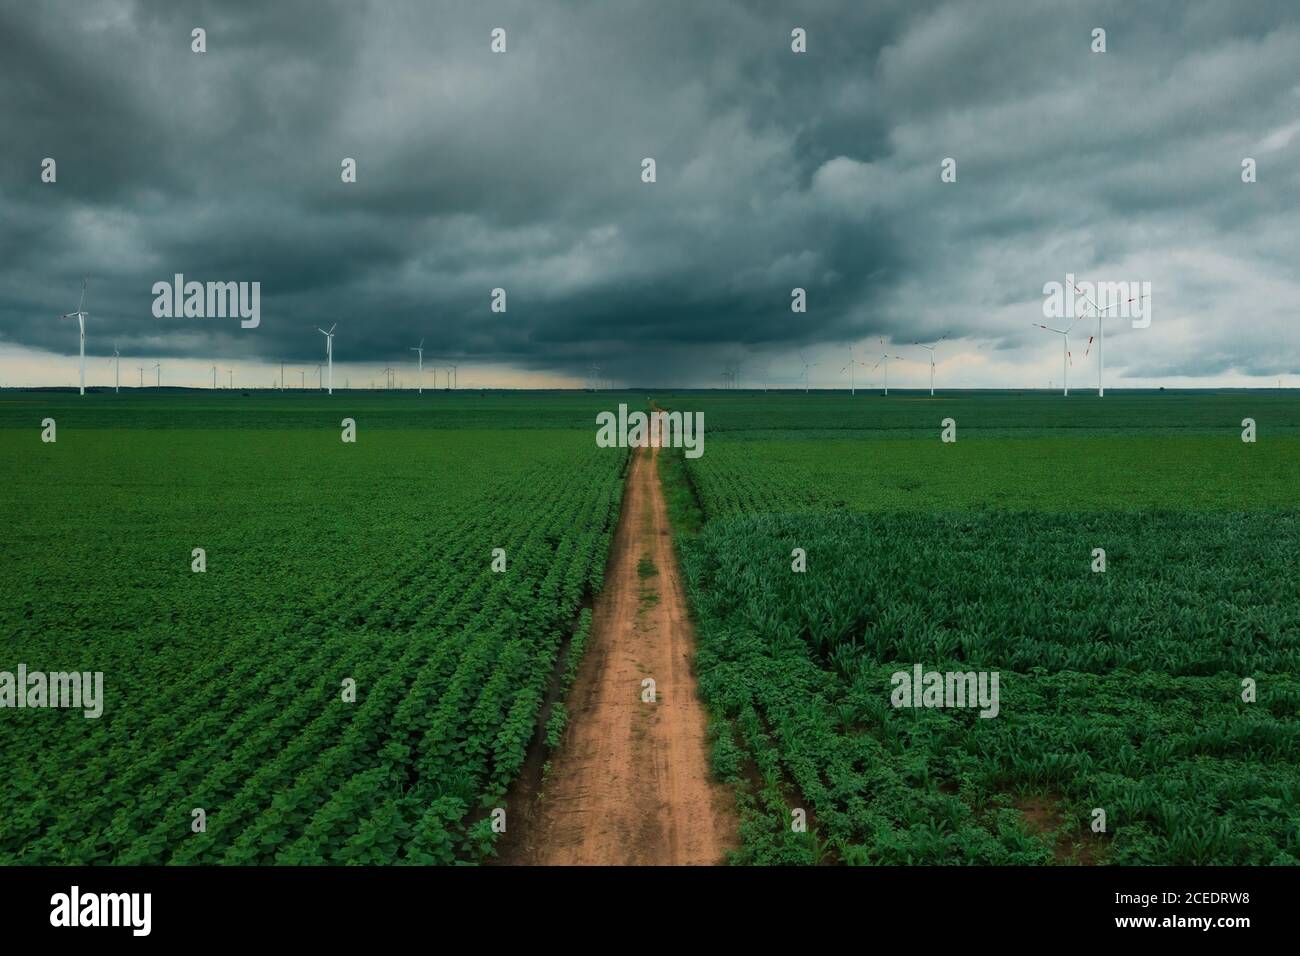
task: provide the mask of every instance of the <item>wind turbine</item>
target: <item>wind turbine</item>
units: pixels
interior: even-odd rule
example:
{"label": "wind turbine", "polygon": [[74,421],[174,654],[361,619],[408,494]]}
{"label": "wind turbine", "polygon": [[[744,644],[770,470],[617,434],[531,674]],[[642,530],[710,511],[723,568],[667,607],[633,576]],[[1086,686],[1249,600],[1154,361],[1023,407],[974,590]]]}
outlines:
{"label": "wind turbine", "polygon": [[137,367],[140,375],[139,383],[139,387],[143,388],[143,371],[146,369],[143,367]]}
{"label": "wind turbine", "polygon": [[[890,359],[899,360],[903,360],[901,356],[889,355],[887,352],[882,354],[880,359],[872,369],[879,368],[883,363],[884,369],[884,395],[888,396],[888,364]],[[884,342],[882,337],[881,342],[883,347]]]}
{"label": "wind turbine", "polygon": [[1063,396],[1068,396],[1068,368],[1072,363],[1072,359],[1068,347],[1068,337],[1069,333],[1078,320],[1076,318],[1076,322],[1071,324],[1069,328],[1063,330],[1050,327],[1037,323],[1030,323],[1034,326],[1062,336],[1063,350]]}
{"label": "wind turbine", "polygon": [[804,357],[803,353],[801,351],[798,353],[803,364],[803,375],[805,382],[805,393],[808,394],[809,388],[809,371],[811,367],[816,367],[819,363],[808,363]]}
{"label": "wind turbine", "polygon": [[157,379],[157,387],[160,387],[161,383],[161,368],[160,363],[155,363],[154,367],[156,371]]}
{"label": "wind turbine", "polygon": [[454,364],[450,364],[445,367],[447,368],[449,377],[449,388],[454,389],[458,380],[458,366]]}
{"label": "wind turbine", "polygon": [[118,348],[118,344],[115,340],[114,345],[115,382],[115,393],[120,392],[120,352]]}
{"label": "wind turbine", "polygon": [[385,376],[385,390],[391,389],[392,385],[391,374],[393,370],[391,366],[387,366],[381,370],[381,374]]}
{"label": "wind turbine", "polygon": [[86,286],[86,279],[83,277],[83,286],[77,312],[63,314],[60,318],[75,318],[79,321],[80,344],[80,386],[79,393],[84,396],[85,388],[85,319],[89,316],[83,309]]}
{"label": "wind turbine", "polygon": [[328,332],[317,327],[317,330],[327,337],[327,347],[326,351],[328,370],[329,386],[328,390],[330,395],[332,395],[332,341],[337,324],[336,322]]}
{"label": "wind turbine", "polygon": [[930,396],[934,396],[935,351],[938,345],[948,337],[946,333],[932,346],[928,346],[914,341],[914,346],[920,347],[930,352]]}
{"label": "wind turbine", "polygon": [[[1106,312],[1123,305],[1143,299],[1146,295],[1131,297],[1123,302],[1117,302],[1104,308],[1085,295],[1075,284],[1074,291],[1083,297],[1097,312],[1097,332],[1095,337],[1098,345],[1099,360],[1098,375],[1098,397],[1104,397],[1104,388],[1103,375],[1104,365],[1103,354],[1104,332],[1103,320]],[[1088,349],[1089,352],[1092,340],[1090,337]]]}
{"label": "wind turbine", "polygon": [[233,369],[228,369],[229,377],[229,388],[233,391]]}
{"label": "wind turbine", "polygon": [[305,370],[300,368],[300,388],[305,390]]}
{"label": "wind turbine", "polygon": [[851,396],[855,396],[856,392],[855,379],[856,367],[860,366],[865,368],[865,364],[857,360],[853,353],[853,349],[851,345],[849,348],[849,361],[847,365],[841,369],[841,374],[848,370],[851,378]]}
{"label": "wind turbine", "polygon": [[423,343],[424,339],[422,338],[418,346],[410,349],[417,352],[418,366],[418,394],[422,394],[422,369]]}
{"label": "wind turbine", "polygon": [[211,369],[212,373],[213,382],[212,386],[215,391],[217,386],[216,381],[217,372],[217,368],[214,364]]}

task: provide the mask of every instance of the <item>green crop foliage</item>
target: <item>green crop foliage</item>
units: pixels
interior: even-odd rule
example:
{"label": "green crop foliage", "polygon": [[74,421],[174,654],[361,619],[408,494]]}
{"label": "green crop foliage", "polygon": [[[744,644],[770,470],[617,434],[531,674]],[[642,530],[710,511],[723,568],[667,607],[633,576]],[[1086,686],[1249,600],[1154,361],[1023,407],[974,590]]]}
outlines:
{"label": "green crop foliage", "polygon": [[[621,502],[625,452],[595,448],[590,431],[562,430],[540,405],[544,428],[531,429],[516,412],[477,408],[518,425],[487,430],[368,427],[367,407],[379,416],[430,415],[411,403],[300,398],[296,406],[265,395],[247,422],[236,395],[207,408],[219,428],[175,428],[188,414],[185,397],[130,405],[126,427],[103,427],[113,416],[78,410],[60,421],[57,444],[42,445],[34,428],[0,429],[0,520],[7,532],[0,562],[6,597],[0,609],[6,669],[103,671],[105,704],[101,720],[64,710],[7,710],[0,715],[0,762],[7,770],[0,796],[0,863],[301,864],[448,863],[486,859],[494,849],[486,816],[520,772],[549,688],[580,658],[591,616],[581,605],[599,586]],[[359,419],[358,444],[340,443],[338,422],[345,413]],[[490,572],[491,550],[507,549],[507,573]],[[207,810],[207,832],[191,833],[191,809]],[[206,548],[207,572],[190,571],[193,547]],[[296,420],[290,429],[261,418],[281,411]],[[356,703],[342,700],[343,679],[356,680]]]}
{"label": "green crop foliage", "polygon": [[[745,790],[742,862],[926,863],[1296,864],[1300,859],[1296,806],[1300,791],[1300,562],[1300,514],[1290,510],[1251,514],[986,512],[736,516],[710,521],[699,536],[684,543],[686,587],[699,621],[697,666],[702,694],[729,731],[715,730],[715,768],[725,777],[738,778],[737,744],[758,771]],[[890,704],[891,674],[921,662],[927,670],[1000,672],[999,716],[982,720],[972,710],[896,709]],[[789,807],[803,806],[817,819],[824,850],[796,852]],[[1051,806],[1052,826],[1040,832],[1025,811],[1036,800]],[[1107,573],[1090,571],[1090,549],[1103,542],[1109,552]],[[1108,832],[1098,837],[1087,829],[1093,807],[1107,809]],[[808,553],[807,573],[791,573],[790,554],[798,546]],[[1242,703],[1242,677],[1257,681],[1259,702]]]}
{"label": "green crop foliage", "polygon": [[[665,397],[663,404],[704,409],[711,433],[702,459],[673,456],[661,465],[698,635],[697,674],[712,715],[713,771],[737,789],[742,841],[733,862],[777,864],[1295,864],[1300,861],[1300,480],[1300,405],[1290,393],[1149,393],[1107,396],[989,395],[734,395]],[[975,710],[894,708],[891,676],[918,663],[926,670],[1000,673],[1000,714],[981,720]],[[1256,418],[1262,437],[1255,445],[1240,442],[1240,420]],[[793,807],[808,811],[808,834],[790,831]],[[958,422],[957,443],[939,442],[940,420]],[[1094,807],[1107,812],[1106,833],[1090,830]],[[1107,550],[1106,573],[1090,569],[1095,547]],[[1258,702],[1242,701],[1242,679],[1256,681]],[[791,571],[794,548],[807,553],[807,572]]]}

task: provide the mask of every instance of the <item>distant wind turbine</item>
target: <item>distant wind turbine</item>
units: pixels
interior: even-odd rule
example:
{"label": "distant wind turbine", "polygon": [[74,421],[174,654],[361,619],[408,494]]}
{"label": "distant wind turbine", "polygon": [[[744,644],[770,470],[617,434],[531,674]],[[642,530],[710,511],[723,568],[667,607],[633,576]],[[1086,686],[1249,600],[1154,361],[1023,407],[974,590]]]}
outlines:
{"label": "distant wind turbine", "polygon": [[139,387],[143,388],[143,373],[145,369],[144,367],[138,367],[139,372],[140,376],[139,383]]}
{"label": "distant wind turbine", "polygon": [[214,364],[211,369],[212,373],[212,382],[213,380],[212,388],[215,390],[217,387],[216,376],[217,378],[217,366]]}
{"label": "distant wind turbine", "polygon": [[120,392],[120,352],[118,348],[118,344],[115,340],[114,345],[115,382],[115,393]]}
{"label": "distant wind turbine", "polygon": [[818,363],[808,363],[805,358],[801,351],[798,353],[803,364],[803,369],[802,374],[805,384],[805,393],[807,394],[809,390],[809,371],[812,367],[816,367]]}
{"label": "distant wind turbine", "polygon": [[157,387],[160,387],[161,383],[161,368],[160,363],[155,363],[154,367],[156,371],[157,379]]}
{"label": "distant wind turbine", "polygon": [[847,365],[841,369],[841,375],[846,371],[850,372],[851,384],[851,396],[855,396],[856,392],[855,379],[856,367],[860,366],[865,368],[865,364],[857,360],[854,355],[852,345],[849,348],[849,360]]}
{"label": "distant wind turbine", "polygon": [[423,343],[424,339],[422,338],[418,346],[410,349],[417,352],[418,366],[418,394],[422,394],[422,370],[423,348]]}
{"label": "distant wind turbine", "polygon": [[79,324],[80,358],[80,386],[79,393],[84,396],[85,390],[85,319],[89,316],[83,309],[86,287],[86,279],[83,277],[83,285],[77,311],[62,315],[61,318],[76,318]]}
{"label": "distant wind turbine", "polygon": [[327,342],[326,356],[327,360],[329,385],[328,392],[332,396],[332,340],[334,336],[337,323],[335,323],[328,332],[317,327],[317,331],[321,332],[326,338]]}
{"label": "distant wind turbine", "polygon": [[930,396],[934,396],[935,351],[938,345],[948,338],[946,332],[933,346],[925,345],[919,342],[914,342],[915,346],[925,349],[930,352]]}
{"label": "distant wind turbine", "polygon": [[1069,333],[1077,322],[1077,318],[1075,323],[1071,323],[1070,327],[1066,329],[1058,329],[1046,326],[1039,323],[1030,323],[1034,326],[1062,336],[1063,352],[1063,396],[1068,396],[1068,369],[1072,362],[1072,357],[1068,347]]}
{"label": "distant wind turbine", "polygon": [[[1103,355],[1104,333],[1103,319],[1110,310],[1147,297],[1144,295],[1132,297],[1127,300],[1104,307],[1099,306],[1095,301],[1083,294],[1076,284],[1073,290],[1080,295],[1097,311],[1097,332],[1095,337],[1098,345],[1098,397],[1104,397],[1104,385],[1103,378],[1104,366]],[[1092,338],[1088,344],[1090,350]]]}
{"label": "distant wind turbine", "polygon": [[[887,352],[882,354],[880,359],[872,369],[878,368],[884,365],[884,395],[888,396],[888,364],[891,359],[896,360],[903,360],[902,356],[890,355]],[[884,346],[883,338],[881,338],[881,345]]]}
{"label": "distant wind turbine", "polygon": [[449,389],[455,389],[458,378],[458,366],[454,364],[450,364],[445,367],[447,368],[449,377]]}

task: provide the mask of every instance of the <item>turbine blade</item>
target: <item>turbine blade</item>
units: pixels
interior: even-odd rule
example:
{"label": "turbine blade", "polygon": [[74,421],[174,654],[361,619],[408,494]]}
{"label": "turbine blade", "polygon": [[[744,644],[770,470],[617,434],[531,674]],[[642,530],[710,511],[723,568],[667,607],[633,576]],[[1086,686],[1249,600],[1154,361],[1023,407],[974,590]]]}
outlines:
{"label": "turbine blade", "polygon": [[1077,285],[1073,286],[1074,291],[1082,297],[1096,309],[1100,310],[1100,306],[1087,296],[1083,294]]}

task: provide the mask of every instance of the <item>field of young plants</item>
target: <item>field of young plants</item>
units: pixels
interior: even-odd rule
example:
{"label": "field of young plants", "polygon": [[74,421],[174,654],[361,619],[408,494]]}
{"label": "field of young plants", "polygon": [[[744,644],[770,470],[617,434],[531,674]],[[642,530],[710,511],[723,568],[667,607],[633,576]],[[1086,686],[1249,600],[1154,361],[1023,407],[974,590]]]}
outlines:
{"label": "field of young plants", "polygon": [[[485,858],[496,839],[488,819],[519,772],[546,709],[585,638],[584,599],[599,586],[620,505],[626,454],[593,443],[591,399],[483,400],[470,396],[291,396],[92,396],[10,392],[0,414],[0,497],[3,671],[101,671],[104,683],[103,717],[87,720],[80,710],[10,709],[0,713],[0,863],[444,863]],[[357,421],[357,443],[340,441],[344,415]],[[41,443],[40,420],[57,421],[57,442]],[[205,550],[206,571],[193,571],[194,548]],[[505,571],[491,569],[497,548],[504,550]]]}
{"label": "field of young plants", "polygon": [[[665,462],[689,597],[697,617],[699,681],[714,718],[714,767],[740,794],[742,841],[737,863],[945,863],[1300,864],[1300,443],[1296,399],[1272,394],[1150,395],[1097,399],[999,395],[930,400],[913,395],[838,400],[813,395],[802,414],[793,395],[762,411],[762,396],[718,398],[706,455]],[[893,675],[921,663],[926,671],[999,673],[1001,703],[996,717],[980,718],[976,709],[895,707]],[[958,422],[957,443],[941,444],[939,422],[949,416]],[[1256,418],[1259,441],[1241,442],[1241,421]],[[795,808],[807,813],[807,832],[791,829]],[[792,571],[795,548],[806,553],[806,572]],[[1097,548],[1105,550],[1105,571],[1094,570]],[[675,396],[663,403],[687,408],[690,396]]]}
{"label": "field of young plants", "polygon": [[[748,392],[651,396],[658,406],[706,413],[704,456],[659,458],[698,643],[694,670],[712,719],[712,767],[738,796],[741,863],[1300,864],[1300,403],[1289,393],[1115,393],[1106,397],[997,393],[942,397]],[[565,692],[574,680],[622,503],[628,451],[596,447],[595,415],[639,394],[150,392],[115,395],[0,391],[0,581],[1,670],[103,672],[103,717],[44,707],[0,711],[0,864],[447,863],[489,860],[497,847],[491,820],[530,757],[561,745]],[[998,674],[997,715],[966,708],[894,706],[895,674],[923,670]],[[342,417],[356,419],[357,442],[340,441]],[[957,442],[940,442],[942,419],[955,420]],[[44,418],[57,420],[57,442],[40,440]],[[1241,441],[1244,418],[1254,419],[1258,441]]]}

